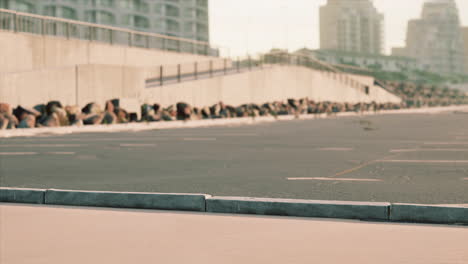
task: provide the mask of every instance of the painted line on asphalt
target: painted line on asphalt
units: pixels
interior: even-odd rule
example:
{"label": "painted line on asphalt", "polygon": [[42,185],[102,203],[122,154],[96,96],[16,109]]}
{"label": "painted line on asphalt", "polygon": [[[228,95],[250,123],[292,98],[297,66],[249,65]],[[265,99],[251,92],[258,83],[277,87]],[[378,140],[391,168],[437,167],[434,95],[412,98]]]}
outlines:
{"label": "painted line on asphalt", "polygon": [[75,152],[47,152],[43,154],[50,155],[74,155],[77,153]]}
{"label": "painted line on asphalt", "polygon": [[120,144],[120,147],[154,147],[158,145],[155,144]]}
{"label": "painted line on asphalt", "polygon": [[0,156],[25,156],[36,155],[39,153],[35,152],[0,152]]}
{"label": "painted line on asphalt", "polygon": [[414,149],[393,149],[389,151],[392,153],[398,153],[417,152],[468,152],[468,149],[447,148],[431,149],[426,149],[416,148]]}
{"label": "painted line on asphalt", "polygon": [[376,179],[367,179],[347,178],[335,178],[315,177],[306,177],[300,178],[287,178],[287,180],[292,181],[309,181],[307,180],[315,181],[342,181],[361,182],[381,182],[384,180]]}
{"label": "painted line on asphalt", "polygon": [[354,149],[352,148],[345,148],[333,147],[329,147],[327,148],[318,148],[318,150],[323,151],[351,151]]}
{"label": "painted line on asphalt", "polygon": [[54,148],[73,147],[83,147],[88,145],[74,144],[9,144],[7,145],[0,145],[0,149],[2,147],[25,147],[32,148],[36,147],[41,148],[48,148],[46,147]]}
{"label": "painted line on asphalt", "polygon": [[218,139],[214,138],[184,138],[181,140],[186,141],[215,141]]}
{"label": "painted line on asphalt", "polygon": [[420,163],[429,164],[433,163],[435,164],[454,163],[468,163],[468,160],[380,160],[377,162],[384,163]]}
{"label": "painted line on asphalt", "polygon": [[[361,169],[376,163],[380,160],[373,160],[368,162],[367,162],[355,167],[343,171],[335,174],[333,177],[337,177],[345,175]],[[392,158],[397,156],[400,154],[392,154],[394,155],[387,156],[382,159],[383,160],[390,158]]]}

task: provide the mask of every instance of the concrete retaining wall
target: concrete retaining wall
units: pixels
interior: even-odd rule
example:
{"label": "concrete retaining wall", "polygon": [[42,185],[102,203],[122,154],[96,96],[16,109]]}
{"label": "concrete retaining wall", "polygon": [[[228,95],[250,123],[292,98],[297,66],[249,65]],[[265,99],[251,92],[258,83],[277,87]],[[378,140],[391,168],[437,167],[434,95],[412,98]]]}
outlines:
{"label": "concrete retaining wall", "polygon": [[24,33],[16,33],[5,31],[0,31],[0,65],[0,72],[15,72],[22,71],[43,70],[54,68],[91,64],[99,64],[142,67],[183,63],[191,63],[197,61],[201,62],[203,61],[216,60],[219,65],[221,63],[219,58],[199,55],[146,49],[141,48],[121,46],[89,41]]}
{"label": "concrete retaining wall", "polygon": [[339,81],[339,76],[302,67],[290,66],[274,66],[260,70],[179,83],[145,89],[145,80],[152,77],[159,71],[159,67],[132,67],[112,65],[79,65],[81,66],[11,74],[0,74],[0,97],[2,101],[15,105],[31,106],[51,100],[59,100],[66,104],[77,104],[82,106],[90,102],[97,102],[102,104],[107,100],[115,98],[130,98],[137,99],[139,103],[159,103],[163,105],[168,105],[183,101],[195,106],[204,106],[211,105],[220,101],[233,105],[239,105],[247,103],[261,103],[292,98],[298,99],[306,97],[318,101],[351,102],[393,102],[398,103],[402,100],[377,86],[370,86],[370,94],[366,95],[363,91]]}
{"label": "concrete retaining wall", "polygon": [[5,188],[0,187],[0,203],[20,203],[77,206],[85,206],[119,208],[170,210],[219,213],[268,215],[306,217],[349,219],[420,223],[451,224],[468,224],[468,207],[456,206],[445,206],[360,202],[324,201],[298,200],[294,199],[278,199],[235,197],[214,197],[204,194],[172,194],[150,193],[109,192],[87,191],[51,190]]}

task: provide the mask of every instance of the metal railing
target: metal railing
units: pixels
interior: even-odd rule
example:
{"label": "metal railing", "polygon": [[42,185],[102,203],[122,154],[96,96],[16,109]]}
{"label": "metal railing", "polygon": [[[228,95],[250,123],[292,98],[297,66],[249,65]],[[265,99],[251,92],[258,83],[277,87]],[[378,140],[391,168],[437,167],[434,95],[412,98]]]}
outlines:
{"label": "metal railing", "polygon": [[320,71],[324,74],[338,82],[358,90],[366,94],[370,94],[370,86],[354,78],[347,73],[342,72],[331,65],[305,55],[284,53],[277,53],[273,52],[266,54],[258,55],[253,57],[249,56],[244,58],[228,59],[212,61],[206,61],[183,64],[159,66],[158,71],[154,76],[146,81],[146,88],[153,88],[165,85],[173,84],[182,82],[233,74],[262,69],[276,65],[281,65],[300,66]]}
{"label": "metal railing", "polygon": [[135,47],[164,50],[176,52],[196,54],[219,57],[221,48],[212,46],[208,43],[189,39],[185,39],[153,33],[135,31],[133,30],[66,19],[19,12],[4,9],[0,9],[0,30],[28,33],[51,36],[61,37],[69,39],[76,39],[101,42],[113,45],[122,45],[131,47]]}
{"label": "metal railing", "polygon": [[237,60],[228,59],[208,60],[191,63],[168,65],[163,65],[159,66],[155,74],[151,78],[146,80],[146,88],[151,88],[188,81],[217,77],[218,76],[228,75],[260,69],[267,66],[259,60],[255,60],[250,57],[243,59],[238,58]]}

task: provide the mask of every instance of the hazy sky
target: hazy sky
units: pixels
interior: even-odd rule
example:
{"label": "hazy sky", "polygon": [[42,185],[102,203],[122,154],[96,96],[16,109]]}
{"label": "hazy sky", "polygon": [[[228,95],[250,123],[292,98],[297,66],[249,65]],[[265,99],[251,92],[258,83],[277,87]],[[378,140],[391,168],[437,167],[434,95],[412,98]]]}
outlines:
{"label": "hazy sky", "polygon": [[[325,4],[327,0],[210,0],[210,15],[211,39],[212,43],[228,48],[231,56],[244,55],[248,53],[253,54],[271,49],[272,47],[285,48],[292,50],[306,46],[314,49],[319,47],[319,7]],[[424,0],[374,0],[377,9],[385,14],[385,37],[386,51],[388,54],[392,46],[404,46],[406,35],[406,27],[408,19],[419,18]],[[468,0],[457,0],[461,20],[463,25],[468,26]]]}

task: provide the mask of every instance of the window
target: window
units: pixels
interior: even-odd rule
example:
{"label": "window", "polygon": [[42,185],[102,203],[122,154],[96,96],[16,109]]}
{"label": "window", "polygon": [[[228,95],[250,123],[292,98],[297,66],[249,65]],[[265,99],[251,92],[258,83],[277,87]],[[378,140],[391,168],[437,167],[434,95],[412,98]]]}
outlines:
{"label": "window", "polygon": [[114,0],[94,0],[93,2],[94,6],[99,7],[114,7],[115,3],[114,4]]}
{"label": "window", "polygon": [[104,11],[97,11],[93,10],[91,11],[86,11],[85,14],[85,20],[88,22],[95,23],[112,25],[116,23],[115,18],[115,17],[112,13]]}
{"label": "window", "polygon": [[167,31],[172,32],[176,32],[177,34],[180,30],[180,26],[178,22],[173,20],[168,20],[170,19],[166,20],[167,30]]}
{"label": "window", "polygon": [[178,16],[180,15],[179,8],[169,5],[166,5],[166,16],[176,17],[180,17]]}
{"label": "window", "polygon": [[123,9],[140,12],[145,12],[145,13],[149,12],[149,5],[146,1],[140,0],[119,0],[119,7]]}
{"label": "window", "polygon": [[20,0],[16,0],[18,1],[10,2],[9,8],[20,12],[35,13],[36,11],[35,6],[32,4],[25,1]]}
{"label": "window", "polygon": [[130,26],[139,28],[146,29],[150,27],[150,23],[148,19],[148,18],[142,16],[134,15],[126,15],[124,18],[124,24]]}
{"label": "window", "polygon": [[76,10],[73,9],[68,7],[54,6],[46,6],[44,9],[44,15],[49,16],[59,17],[67,19],[77,19],[77,15]]}

